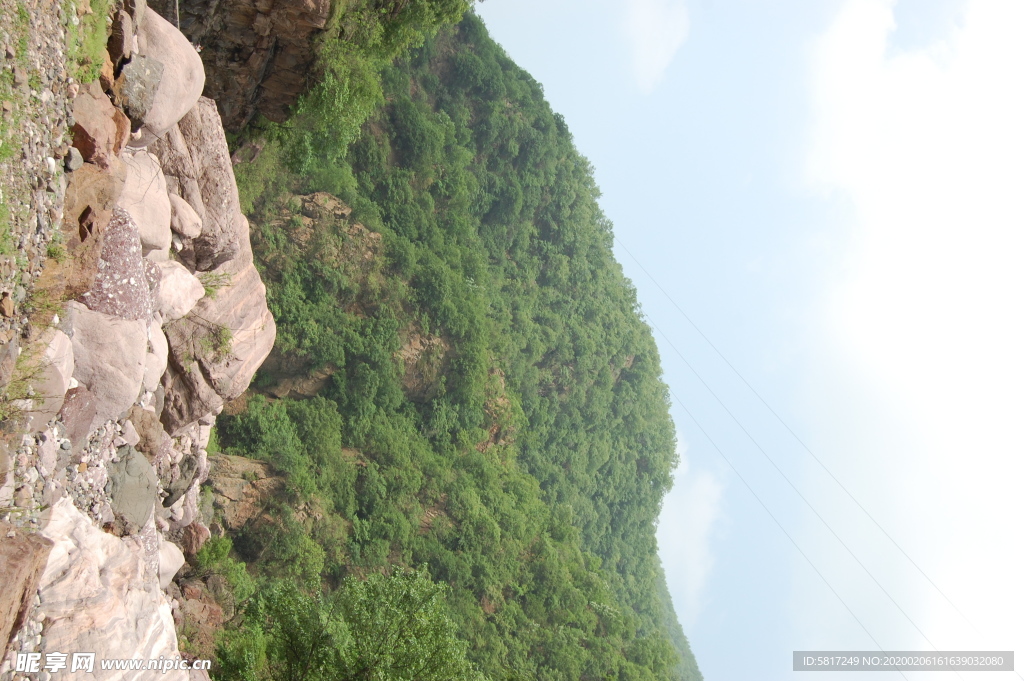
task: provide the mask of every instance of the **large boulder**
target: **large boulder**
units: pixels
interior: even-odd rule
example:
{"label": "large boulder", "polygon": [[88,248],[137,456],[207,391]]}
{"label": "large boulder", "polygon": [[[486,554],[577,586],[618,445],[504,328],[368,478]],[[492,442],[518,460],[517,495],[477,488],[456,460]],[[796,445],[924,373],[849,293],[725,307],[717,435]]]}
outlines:
{"label": "large boulder", "polygon": [[182,550],[172,543],[161,539],[159,551],[159,575],[160,585],[162,589],[166,589],[170,584],[174,576],[186,562]]}
{"label": "large boulder", "polygon": [[162,274],[155,296],[156,308],[165,323],[173,322],[187,315],[205,295],[205,289],[200,280],[179,263],[174,261],[166,261],[158,264]]}
{"label": "large boulder", "polygon": [[143,151],[133,154],[124,154],[123,159],[128,169],[126,183],[117,205],[128,211],[137,226],[144,256],[153,251],[167,251],[171,244],[171,206],[167,191],[166,181],[158,159],[152,154]]}
{"label": "large boulder", "polygon": [[6,648],[10,638],[22,627],[28,609],[35,594],[49,554],[53,546],[52,541],[38,534],[27,533],[4,522],[0,522],[0,573],[3,577],[4,587],[0,591],[0,641],[3,645],[3,654],[0,659],[6,654]]}
{"label": "large boulder", "polygon": [[160,62],[163,67],[152,105],[142,118],[141,138],[136,145],[145,146],[161,137],[191,109],[202,94],[205,82],[205,75],[202,60],[187,38],[165,19],[148,8],[138,34],[140,54]]}
{"label": "large boulder", "polygon": [[[54,542],[39,587],[40,609],[48,622],[39,649],[45,651],[80,651],[95,652],[97,658],[164,659],[179,657],[174,623],[169,602],[161,590],[156,574],[151,574],[144,557],[135,546],[97,528],[88,517],[76,508],[70,498],[63,498],[48,511],[43,535]],[[171,670],[158,676],[169,681],[188,681],[188,671]],[[153,672],[143,671],[106,677],[128,680],[153,678]]]}
{"label": "large boulder", "polygon": [[75,360],[74,378],[90,392],[95,404],[96,413],[93,424],[117,417],[131,406],[140,393],[144,374],[147,345],[148,322],[144,319],[128,320],[88,309],[85,305],[75,302],[70,304],[74,333],[72,338]]}
{"label": "large boulder", "polygon": [[119,205],[114,209],[102,242],[102,251],[90,289],[81,295],[79,300],[91,310],[127,320],[148,320],[152,313],[152,299],[150,289],[151,276],[144,262],[138,227],[130,212]]}
{"label": "large boulder", "polygon": [[159,482],[156,474],[146,457],[133,448],[125,446],[118,450],[119,461],[107,464],[108,483],[105,487],[111,498],[111,507],[121,525],[122,534],[137,534],[152,518],[159,488]]}
{"label": "large boulder", "polygon": [[196,211],[186,200],[175,194],[169,196],[172,211],[171,218],[171,230],[188,239],[193,239],[201,235],[203,222]]}

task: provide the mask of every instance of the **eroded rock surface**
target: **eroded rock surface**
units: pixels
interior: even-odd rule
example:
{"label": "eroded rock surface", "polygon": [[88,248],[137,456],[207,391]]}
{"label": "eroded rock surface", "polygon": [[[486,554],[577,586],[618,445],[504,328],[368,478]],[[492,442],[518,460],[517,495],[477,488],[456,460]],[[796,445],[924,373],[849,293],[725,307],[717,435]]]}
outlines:
{"label": "eroded rock surface", "polygon": [[[69,498],[63,498],[48,513],[48,523],[41,533],[54,544],[40,582],[40,611],[49,621],[43,637],[42,649],[49,651],[95,651],[113,657],[145,659],[178,656],[177,641],[170,605],[154,575],[147,574],[151,569],[137,544],[126,542],[97,528],[89,518],[76,508]],[[187,681],[188,672],[170,671],[159,678]],[[56,679],[75,678],[67,669],[50,677]],[[146,671],[121,678],[146,678]]]}
{"label": "eroded rock surface", "polygon": [[258,113],[277,123],[285,120],[291,107],[306,88],[314,61],[313,40],[327,24],[331,5],[330,0],[180,0],[150,0],[150,5],[171,21],[178,6],[182,31],[192,42],[203,47],[201,55],[207,71],[205,95],[216,100],[228,129],[239,130]]}

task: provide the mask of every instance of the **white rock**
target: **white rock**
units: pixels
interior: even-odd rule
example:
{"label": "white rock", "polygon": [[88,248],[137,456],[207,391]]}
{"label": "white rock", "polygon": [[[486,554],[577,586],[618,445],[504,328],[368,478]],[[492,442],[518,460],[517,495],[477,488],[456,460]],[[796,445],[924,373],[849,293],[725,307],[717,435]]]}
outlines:
{"label": "white rock", "polygon": [[[45,648],[50,651],[80,651],[95,652],[97,658],[119,658],[152,659],[179,656],[171,608],[155,577],[147,578],[143,557],[127,543],[98,529],[66,496],[44,514],[45,526],[41,533],[54,542],[39,586],[40,606],[47,619]],[[152,672],[110,674],[104,678],[128,681],[152,678]],[[188,672],[175,670],[159,675],[160,680],[188,681]]]}
{"label": "white rock", "polygon": [[161,538],[159,552],[159,577],[161,589],[166,589],[170,584],[174,576],[181,568],[185,561],[183,553],[175,544],[165,541]]}
{"label": "white rock", "polygon": [[63,402],[65,393],[69,388],[75,368],[75,363],[72,343],[69,337],[60,330],[51,327],[44,333],[43,340],[49,339],[39,367],[32,377],[30,384],[36,396],[33,409],[29,414],[30,420],[29,431],[41,429],[59,410]]}
{"label": "white rock", "polygon": [[159,250],[166,251],[171,246],[171,206],[167,192],[166,181],[157,158],[147,152],[142,151],[134,154],[124,153],[122,159],[127,167],[127,175],[124,187],[117,204],[130,214],[138,228],[144,255],[152,251]]}
{"label": "white rock", "polygon": [[145,146],[162,136],[194,106],[202,94],[205,83],[205,74],[202,60],[187,38],[170,23],[152,9],[147,8],[144,22],[138,34],[140,53],[158,60],[164,65],[164,71],[151,108],[144,119],[139,142],[132,142],[136,146]]}
{"label": "white rock", "polygon": [[149,330],[151,351],[147,352],[143,383],[144,390],[151,392],[155,391],[159,385],[161,377],[166,369],[168,356],[168,344],[165,336],[158,321],[152,321]]}
{"label": "white rock", "polygon": [[203,284],[180,263],[173,261],[158,262],[162,276],[156,292],[156,309],[161,316],[165,324],[181,318],[188,314],[205,294]]}
{"label": "white rock", "polygon": [[174,194],[169,194],[172,212],[171,217],[171,227],[173,231],[187,238],[196,238],[201,234],[203,221],[193,207],[184,199]]}
{"label": "white rock", "polygon": [[199,428],[199,438],[197,442],[199,449],[204,449],[208,446],[213,426],[200,423]]}
{"label": "white rock", "polygon": [[129,420],[125,420],[122,430],[122,438],[126,444],[133,447],[138,444],[141,439],[133,423]]}
{"label": "white rock", "polygon": [[72,340],[75,359],[74,376],[81,385],[89,389],[96,399],[97,413],[94,425],[110,419],[115,419],[132,405],[142,387],[147,349],[147,320],[127,320],[90,310],[81,303],[73,302],[69,304],[73,313],[72,322],[74,333]]}

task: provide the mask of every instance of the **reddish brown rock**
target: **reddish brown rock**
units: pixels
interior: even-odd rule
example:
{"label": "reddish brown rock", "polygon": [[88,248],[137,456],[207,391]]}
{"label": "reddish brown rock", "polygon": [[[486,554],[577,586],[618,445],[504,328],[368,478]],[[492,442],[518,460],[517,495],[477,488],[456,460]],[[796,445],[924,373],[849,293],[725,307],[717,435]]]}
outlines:
{"label": "reddish brown rock", "polygon": [[90,290],[81,295],[79,300],[92,310],[128,320],[149,319],[152,313],[150,289],[143,263],[139,232],[133,220],[127,211],[118,206],[113,211],[103,242],[99,265]]}
{"label": "reddish brown rock", "polygon": [[112,157],[106,169],[90,163],[85,164],[71,174],[68,188],[66,193],[63,230],[69,250],[75,255],[74,266],[68,273],[68,297],[77,297],[92,287],[102,251],[103,237],[112,215],[112,211],[122,191],[126,175],[126,167],[118,158]]}
{"label": "reddish brown rock", "polygon": [[118,12],[111,27],[111,33],[107,43],[107,51],[114,63],[118,65],[124,60],[130,58],[132,47],[132,40],[134,33],[134,26],[130,15],[123,10]]}
{"label": "reddish brown rock", "polygon": [[65,424],[67,438],[70,439],[75,450],[80,448],[91,431],[91,426],[96,416],[97,410],[95,398],[87,388],[79,386],[68,390],[65,395],[64,402],[58,414],[58,418]]}
{"label": "reddish brown rock", "polygon": [[192,523],[185,528],[182,534],[180,543],[185,556],[190,558],[196,555],[211,535],[210,530],[201,522],[197,520]]}
{"label": "reddish brown rock", "polygon": [[0,573],[3,577],[3,587],[0,591],[0,639],[4,644],[4,656],[11,637],[19,630],[22,625],[32,600],[36,593],[47,558],[53,546],[53,542],[37,534],[29,534],[6,523],[0,523]]}
{"label": "reddish brown rock", "polygon": [[114,151],[117,129],[114,119],[116,109],[104,93],[98,81],[93,81],[83,88],[73,102],[73,116],[76,123],[72,129],[74,147],[80,151],[85,161],[105,167],[111,156],[115,155]]}

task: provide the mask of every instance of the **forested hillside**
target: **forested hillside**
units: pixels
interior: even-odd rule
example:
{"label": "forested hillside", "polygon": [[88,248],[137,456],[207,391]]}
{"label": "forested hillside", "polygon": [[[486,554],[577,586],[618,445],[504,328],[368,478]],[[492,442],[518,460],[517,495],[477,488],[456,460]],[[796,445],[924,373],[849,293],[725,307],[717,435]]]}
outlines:
{"label": "forested hillside", "polygon": [[[253,578],[315,599],[346,590],[367,575],[425,568],[430,580],[450,587],[444,607],[473,667],[491,679],[701,679],[672,608],[656,550],[654,526],[678,456],[657,350],[631,286],[612,256],[612,226],[601,212],[590,164],[577,151],[563,119],[546,104],[541,86],[508,58],[471,11],[459,24],[423,34],[422,43],[376,65],[339,52],[328,54],[327,84],[308,94],[289,123],[253,124],[235,141],[238,179],[278,334],[276,350],[248,393],[219,417],[216,427],[223,452],[265,460],[286,477],[285,488],[261,514],[230,535],[233,557],[246,563],[249,576],[239,572],[223,541],[213,541],[199,556],[211,570],[227,573],[241,603],[252,591]],[[253,641],[250,624],[229,624],[219,678],[244,678],[243,649]],[[330,117],[348,102],[353,108],[347,120]]]}

